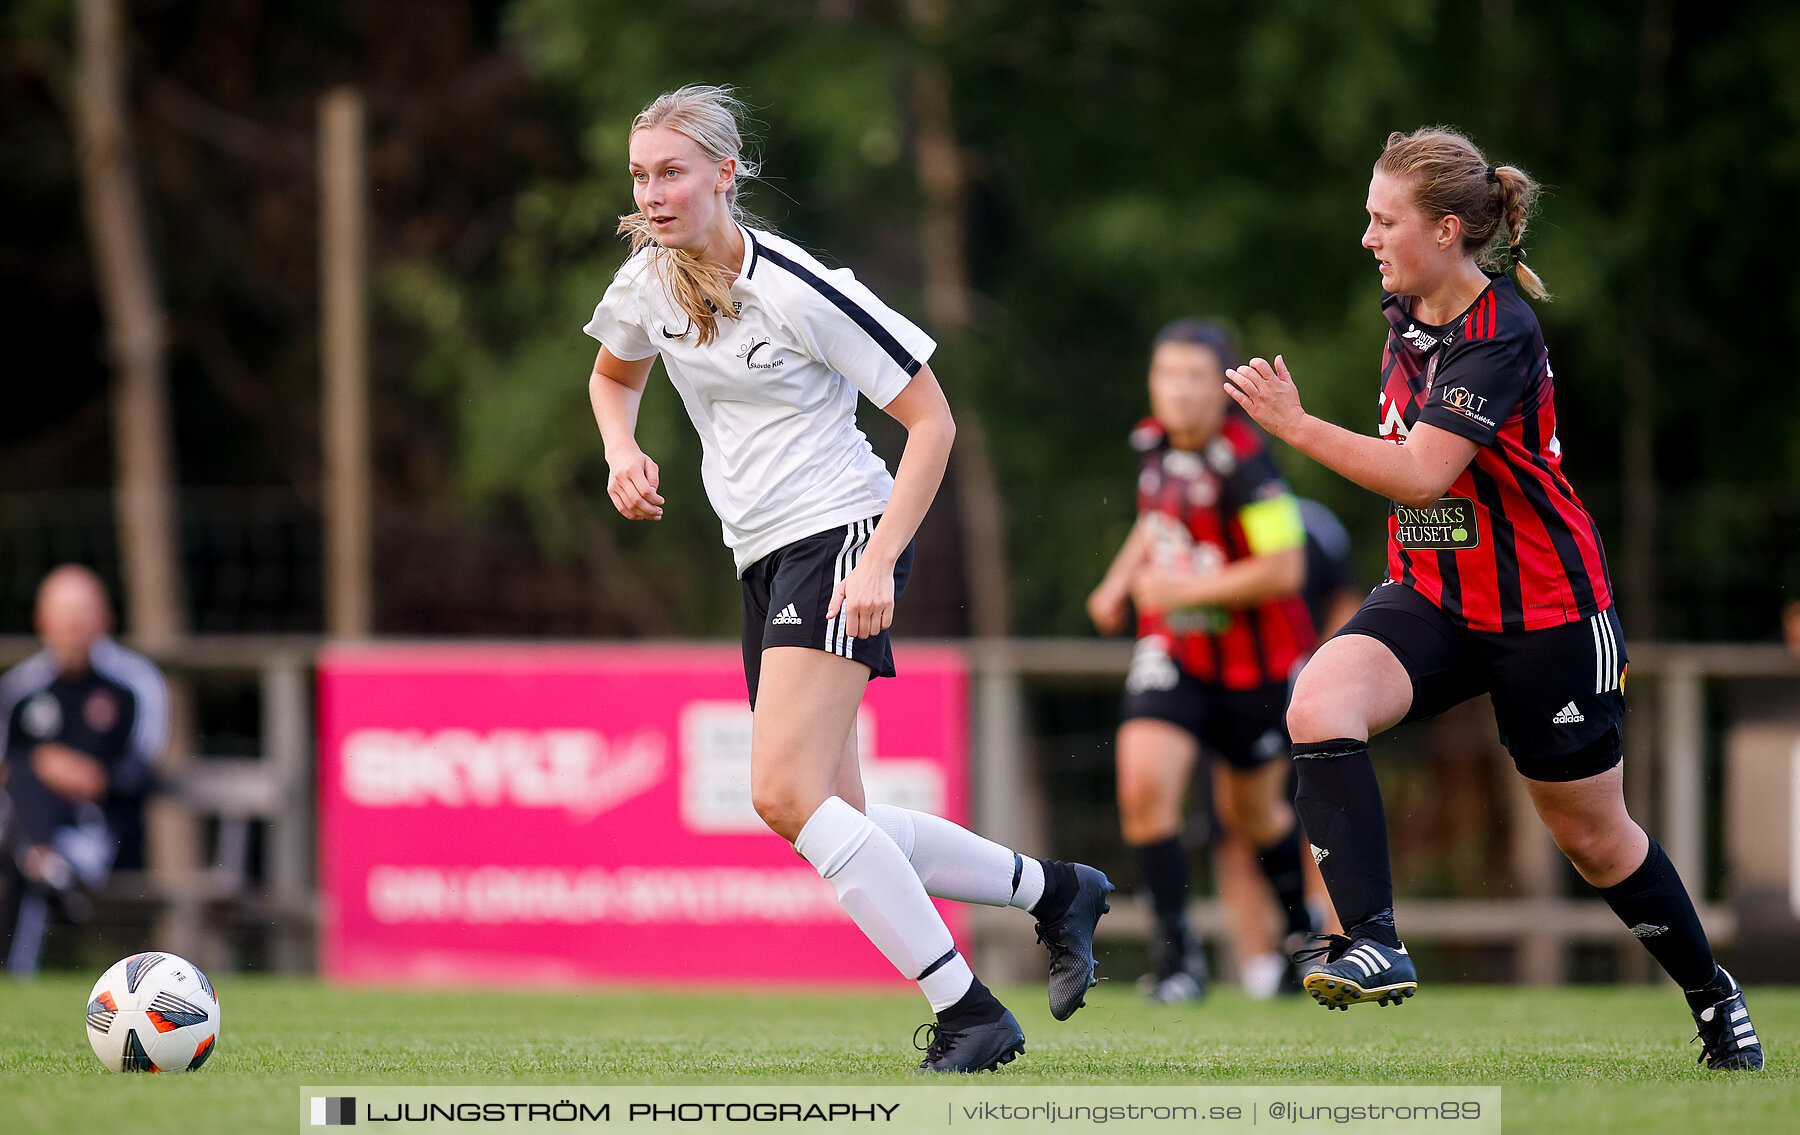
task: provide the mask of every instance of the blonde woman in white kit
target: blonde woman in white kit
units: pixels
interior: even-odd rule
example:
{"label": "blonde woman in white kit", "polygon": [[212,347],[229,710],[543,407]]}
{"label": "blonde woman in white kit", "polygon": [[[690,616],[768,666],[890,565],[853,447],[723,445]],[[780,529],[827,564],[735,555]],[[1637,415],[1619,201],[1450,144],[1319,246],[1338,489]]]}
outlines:
{"label": "blonde woman in white kit", "polygon": [[[1016,1019],[974,975],[927,896],[1029,910],[1050,953],[1049,1000],[1054,1017],[1067,1019],[1095,980],[1092,935],[1112,887],[1093,867],[1022,856],[936,816],[865,802],[853,730],[868,679],[895,674],[888,631],[912,562],[912,539],[940,484],[956,429],[928,359],[936,343],[841,269],[828,269],[790,240],[743,224],[738,183],[757,171],[742,154],[741,105],[728,87],[687,86],[656,98],[633,123],[628,152],[638,212],[620,220],[634,247],[584,330],[602,343],[588,387],[609,464],[608,494],[623,517],[654,520],[664,513],[657,466],[633,437],[639,404],[653,361],[660,355],[701,439],[703,481],[742,580],[745,672],[753,711],[751,782],[757,813],[833,885],[846,912],[902,974],[917,981],[934,1012],[921,1071],[974,1072],[1009,1062],[1025,1049]],[[905,427],[908,441],[893,476],[854,423],[859,392]]]}

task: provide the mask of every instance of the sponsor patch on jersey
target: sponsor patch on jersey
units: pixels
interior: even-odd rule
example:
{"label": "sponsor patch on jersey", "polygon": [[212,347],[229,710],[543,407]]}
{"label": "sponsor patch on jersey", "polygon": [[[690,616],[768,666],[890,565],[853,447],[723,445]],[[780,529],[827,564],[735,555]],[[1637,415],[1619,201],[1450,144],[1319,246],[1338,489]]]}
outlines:
{"label": "sponsor patch on jersey", "polygon": [[1416,324],[1411,326],[1401,337],[1406,340],[1412,345],[1414,349],[1422,353],[1428,352],[1438,345],[1439,338],[1429,334]]}
{"label": "sponsor patch on jersey", "polygon": [[1169,610],[1164,613],[1164,622],[1170,631],[1177,634],[1202,633],[1220,636],[1230,630],[1232,621],[1231,612],[1222,608],[1207,606],[1191,606]]}
{"label": "sponsor patch on jersey", "polygon": [[1488,399],[1475,394],[1466,387],[1457,387],[1439,392],[1438,404],[1490,429],[1498,429],[1498,423],[1485,414],[1485,405]]}
{"label": "sponsor patch on jersey", "polygon": [[1396,526],[1395,538],[1400,547],[1410,550],[1467,550],[1480,546],[1479,532],[1475,519],[1474,502],[1466,498],[1448,496],[1426,508],[1420,509],[1395,503]]}

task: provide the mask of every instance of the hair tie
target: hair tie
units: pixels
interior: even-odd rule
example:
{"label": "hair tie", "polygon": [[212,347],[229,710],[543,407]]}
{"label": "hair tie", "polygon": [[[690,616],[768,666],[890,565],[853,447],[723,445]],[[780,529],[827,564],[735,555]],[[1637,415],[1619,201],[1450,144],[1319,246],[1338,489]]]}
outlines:
{"label": "hair tie", "polygon": [[1509,249],[1512,260],[1515,265],[1522,264],[1526,261],[1526,248],[1521,244],[1512,244]]}
{"label": "hair tie", "polygon": [[1490,183],[1498,183],[1500,179],[1498,178],[1497,167],[1490,165],[1486,169],[1487,179]]}

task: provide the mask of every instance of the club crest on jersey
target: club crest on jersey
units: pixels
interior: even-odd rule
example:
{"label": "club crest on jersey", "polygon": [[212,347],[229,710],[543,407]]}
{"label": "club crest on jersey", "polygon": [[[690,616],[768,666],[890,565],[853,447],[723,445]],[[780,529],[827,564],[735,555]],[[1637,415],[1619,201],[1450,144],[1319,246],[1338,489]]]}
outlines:
{"label": "club crest on jersey", "polygon": [[39,740],[47,740],[58,734],[62,728],[63,718],[61,705],[53,694],[47,692],[36,695],[28,701],[21,712],[21,725],[28,735]]}
{"label": "club crest on jersey", "polygon": [[1378,429],[1379,436],[1385,440],[1389,440],[1397,444],[1403,444],[1410,432],[1405,420],[1400,402],[1383,393],[1379,398],[1378,404],[1381,411],[1381,418]]}
{"label": "club crest on jersey", "polygon": [[84,720],[90,729],[102,733],[109,729],[119,720],[120,708],[113,694],[106,690],[102,689],[93,691],[84,702],[83,709]]}
{"label": "club crest on jersey", "polygon": [[763,355],[764,361],[758,362],[759,353],[770,346],[770,339],[765,338],[752,340],[739,347],[735,357],[743,358],[748,369],[757,370],[774,369],[785,365],[785,359],[771,359]]}

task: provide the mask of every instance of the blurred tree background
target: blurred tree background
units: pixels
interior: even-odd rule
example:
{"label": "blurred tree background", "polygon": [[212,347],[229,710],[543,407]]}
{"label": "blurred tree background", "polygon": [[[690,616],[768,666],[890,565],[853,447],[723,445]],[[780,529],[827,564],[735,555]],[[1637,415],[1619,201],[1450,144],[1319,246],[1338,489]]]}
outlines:
{"label": "blurred tree background", "polygon": [[[316,630],[320,626],[316,103],[331,84],[355,83],[369,103],[378,632],[393,634],[735,635],[730,563],[699,485],[697,444],[668,385],[654,378],[639,436],[664,469],[670,513],[660,525],[627,524],[611,512],[584,386],[595,346],[579,330],[625,253],[612,229],[632,202],[623,164],[629,120],[656,93],[690,81],[735,83],[756,110],[766,178],[746,199],[763,221],[843,264],[944,341],[934,364],[984,461],[962,462],[921,536],[921,571],[901,613],[909,633],[957,635],[979,627],[980,553],[1000,555],[1011,631],[1083,633],[1082,601],[1130,524],[1133,469],[1124,434],[1143,412],[1147,338],[1169,317],[1222,317],[1255,354],[1285,353],[1315,414],[1372,430],[1382,322],[1376,273],[1359,243],[1369,168],[1389,130],[1449,122],[1550,187],[1525,243],[1557,301],[1539,308],[1551,348],[1568,472],[1602,523],[1633,637],[1769,639],[1780,598],[1800,593],[1800,387],[1790,371],[1800,292],[1785,240],[1800,197],[1800,9],[1771,0],[1733,5],[1311,0],[687,0],[651,6],[603,0],[148,0],[130,5],[132,118],[169,333],[185,583],[194,631]],[[0,297],[10,334],[0,441],[0,630],[27,630],[31,589],[50,562],[84,558],[116,578],[107,357],[72,145],[70,0],[1,3]],[[1365,583],[1377,580],[1383,502],[1288,454],[1290,480],[1339,511],[1358,539]],[[865,426],[890,460],[902,439],[872,410]]]}

